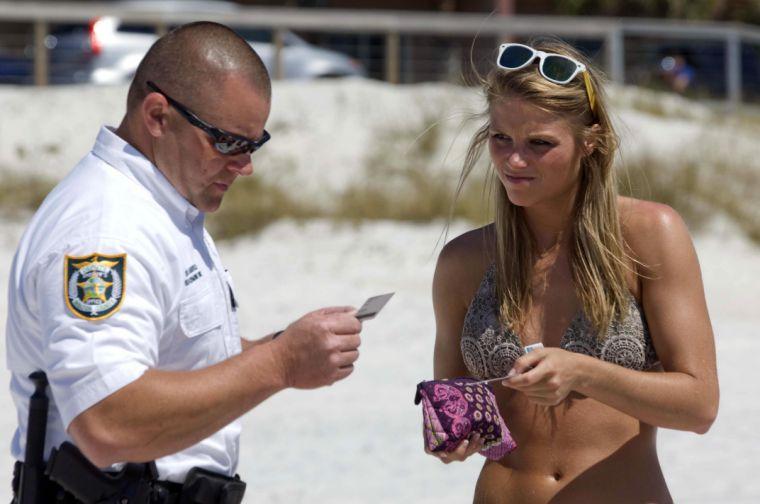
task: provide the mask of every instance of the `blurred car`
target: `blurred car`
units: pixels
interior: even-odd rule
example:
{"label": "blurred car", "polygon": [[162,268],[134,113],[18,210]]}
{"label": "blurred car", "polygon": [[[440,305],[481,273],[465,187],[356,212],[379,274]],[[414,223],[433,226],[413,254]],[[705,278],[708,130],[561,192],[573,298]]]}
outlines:
{"label": "blurred car", "polygon": [[[126,22],[116,17],[107,16],[94,18],[86,25],[58,25],[47,37],[45,44],[49,51],[49,83],[56,84],[88,83],[95,84],[120,84],[130,82],[140,61],[156,39],[155,26]],[[317,47],[308,43],[287,29],[283,34],[282,63],[282,76],[287,79],[300,78],[304,79],[334,77],[366,76],[366,70],[359,62],[341,53]],[[223,1],[191,1],[162,0],[152,1],[119,1],[114,4],[136,11],[159,14],[181,11],[199,13],[237,12],[240,8],[237,4]],[[248,42],[261,58],[270,73],[274,78],[275,54],[272,30],[230,26]],[[17,58],[0,58],[0,80],[5,75],[15,75],[15,82],[31,82],[33,64],[29,58],[25,64]],[[31,46],[26,49],[26,57],[31,58],[33,51]]]}

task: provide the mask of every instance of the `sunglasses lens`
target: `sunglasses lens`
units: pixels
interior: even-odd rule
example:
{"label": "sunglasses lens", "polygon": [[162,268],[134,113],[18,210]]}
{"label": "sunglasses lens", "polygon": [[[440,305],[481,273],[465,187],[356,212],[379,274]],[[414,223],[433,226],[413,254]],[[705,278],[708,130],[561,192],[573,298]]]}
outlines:
{"label": "sunglasses lens", "polygon": [[215,135],[215,141],[214,145],[217,151],[226,155],[237,155],[245,153],[251,154],[260,148],[271,138],[268,132],[265,131],[261,138],[257,140],[250,140],[239,137],[234,137],[222,134],[217,131]]}
{"label": "sunglasses lens", "polygon": [[518,45],[513,45],[507,47],[502,53],[497,64],[503,68],[512,69],[520,68],[529,62],[534,56],[534,52],[530,48]]}
{"label": "sunglasses lens", "polygon": [[214,143],[216,150],[222,154],[229,155],[236,155],[250,150],[248,143],[240,140],[222,137]]}
{"label": "sunglasses lens", "polygon": [[544,75],[547,79],[560,83],[567,83],[574,75],[577,68],[577,64],[568,58],[556,55],[549,55],[544,60],[541,68]]}

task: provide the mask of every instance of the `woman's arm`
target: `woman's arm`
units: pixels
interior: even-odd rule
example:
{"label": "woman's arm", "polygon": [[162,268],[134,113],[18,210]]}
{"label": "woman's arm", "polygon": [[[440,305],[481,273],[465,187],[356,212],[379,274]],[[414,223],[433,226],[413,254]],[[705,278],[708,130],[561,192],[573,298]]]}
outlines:
{"label": "woman's arm", "polygon": [[[448,243],[443,249],[438,259],[433,281],[433,301],[436,323],[436,337],[434,349],[434,377],[438,379],[458,377],[470,375],[461,356],[460,341],[463,324],[473,289],[473,279],[477,278],[480,262],[475,257],[482,256],[483,228],[465,234]],[[477,433],[469,439],[463,441],[453,452],[430,452],[425,448],[426,452],[447,464],[453,461],[462,461],[484,448],[484,442]],[[475,280],[475,289],[479,280]]]}
{"label": "woman's arm", "polygon": [[436,335],[434,351],[434,375],[436,379],[468,376],[469,372],[464,363],[460,348],[461,335],[465,316],[471,299],[479,281],[478,273],[482,273],[479,260],[472,258],[482,256],[482,228],[457,237],[446,245],[439,256],[433,280],[433,302],[436,324]]}
{"label": "woman's arm", "polygon": [[698,260],[685,224],[677,213],[664,205],[640,202],[632,223],[628,239],[629,244],[645,267],[642,273],[642,303],[655,348],[665,373],[635,371],[587,356],[550,348],[530,353],[515,362],[515,376],[504,384],[524,392],[538,402],[545,404],[557,404],[573,390],[602,402],[652,425],[704,433],[709,429],[717,414],[719,395],[713,334],[707,310]]}

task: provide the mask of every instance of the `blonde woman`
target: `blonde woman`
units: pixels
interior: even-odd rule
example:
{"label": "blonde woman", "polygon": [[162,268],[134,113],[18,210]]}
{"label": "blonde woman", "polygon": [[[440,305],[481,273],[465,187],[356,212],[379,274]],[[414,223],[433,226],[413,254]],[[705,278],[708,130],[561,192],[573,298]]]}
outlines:
{"label": "blonde woman", "polygon": [[[462,175],[463,182],[487,144],[495,177],[495,222],[457,237],[445,246],[438,260],[433,286],[437,330],[434,356],[435,378],[470,376],[480,379],[510,376],[494,386],[499,408],[517,443],[519,449],[497,461],[486,460],[475,488],[475,503],[592,502],[672,502],[655,450],[657,427],[706,433],[717,415],[718,393],[714,344],[697,257],[685,224],[674,210],[662,204],[619,197],[612,165],[617,143],[597,71],[574,49],[556,40],[528,44],[503,44],[496,65],[483,84],[487,100],[486,123],[473,138]],[[434,454],[444,462],[463,460],[483,448],[477,435],[450,453]],[[525,354],[524,346],[541,342],[545,348]]]}

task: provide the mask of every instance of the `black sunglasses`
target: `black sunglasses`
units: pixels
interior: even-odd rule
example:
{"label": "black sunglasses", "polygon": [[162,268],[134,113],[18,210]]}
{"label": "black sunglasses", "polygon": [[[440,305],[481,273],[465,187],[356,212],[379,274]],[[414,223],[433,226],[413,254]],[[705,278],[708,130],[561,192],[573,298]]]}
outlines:
{"label": "black sunglasses", "polygon": [[213,139],[215,149],[220,153],[226,155],[238,155],[244,153],[252,153],[262,147],[271,137],[269,133],[265,130],[260,138],[255,140],[226,131],[209,124],[201,119],[183,105],[166,94],[152,81],[145,82],[149,88],[165,97],[169,104],[177,110],[189,123],[205,132]]}

